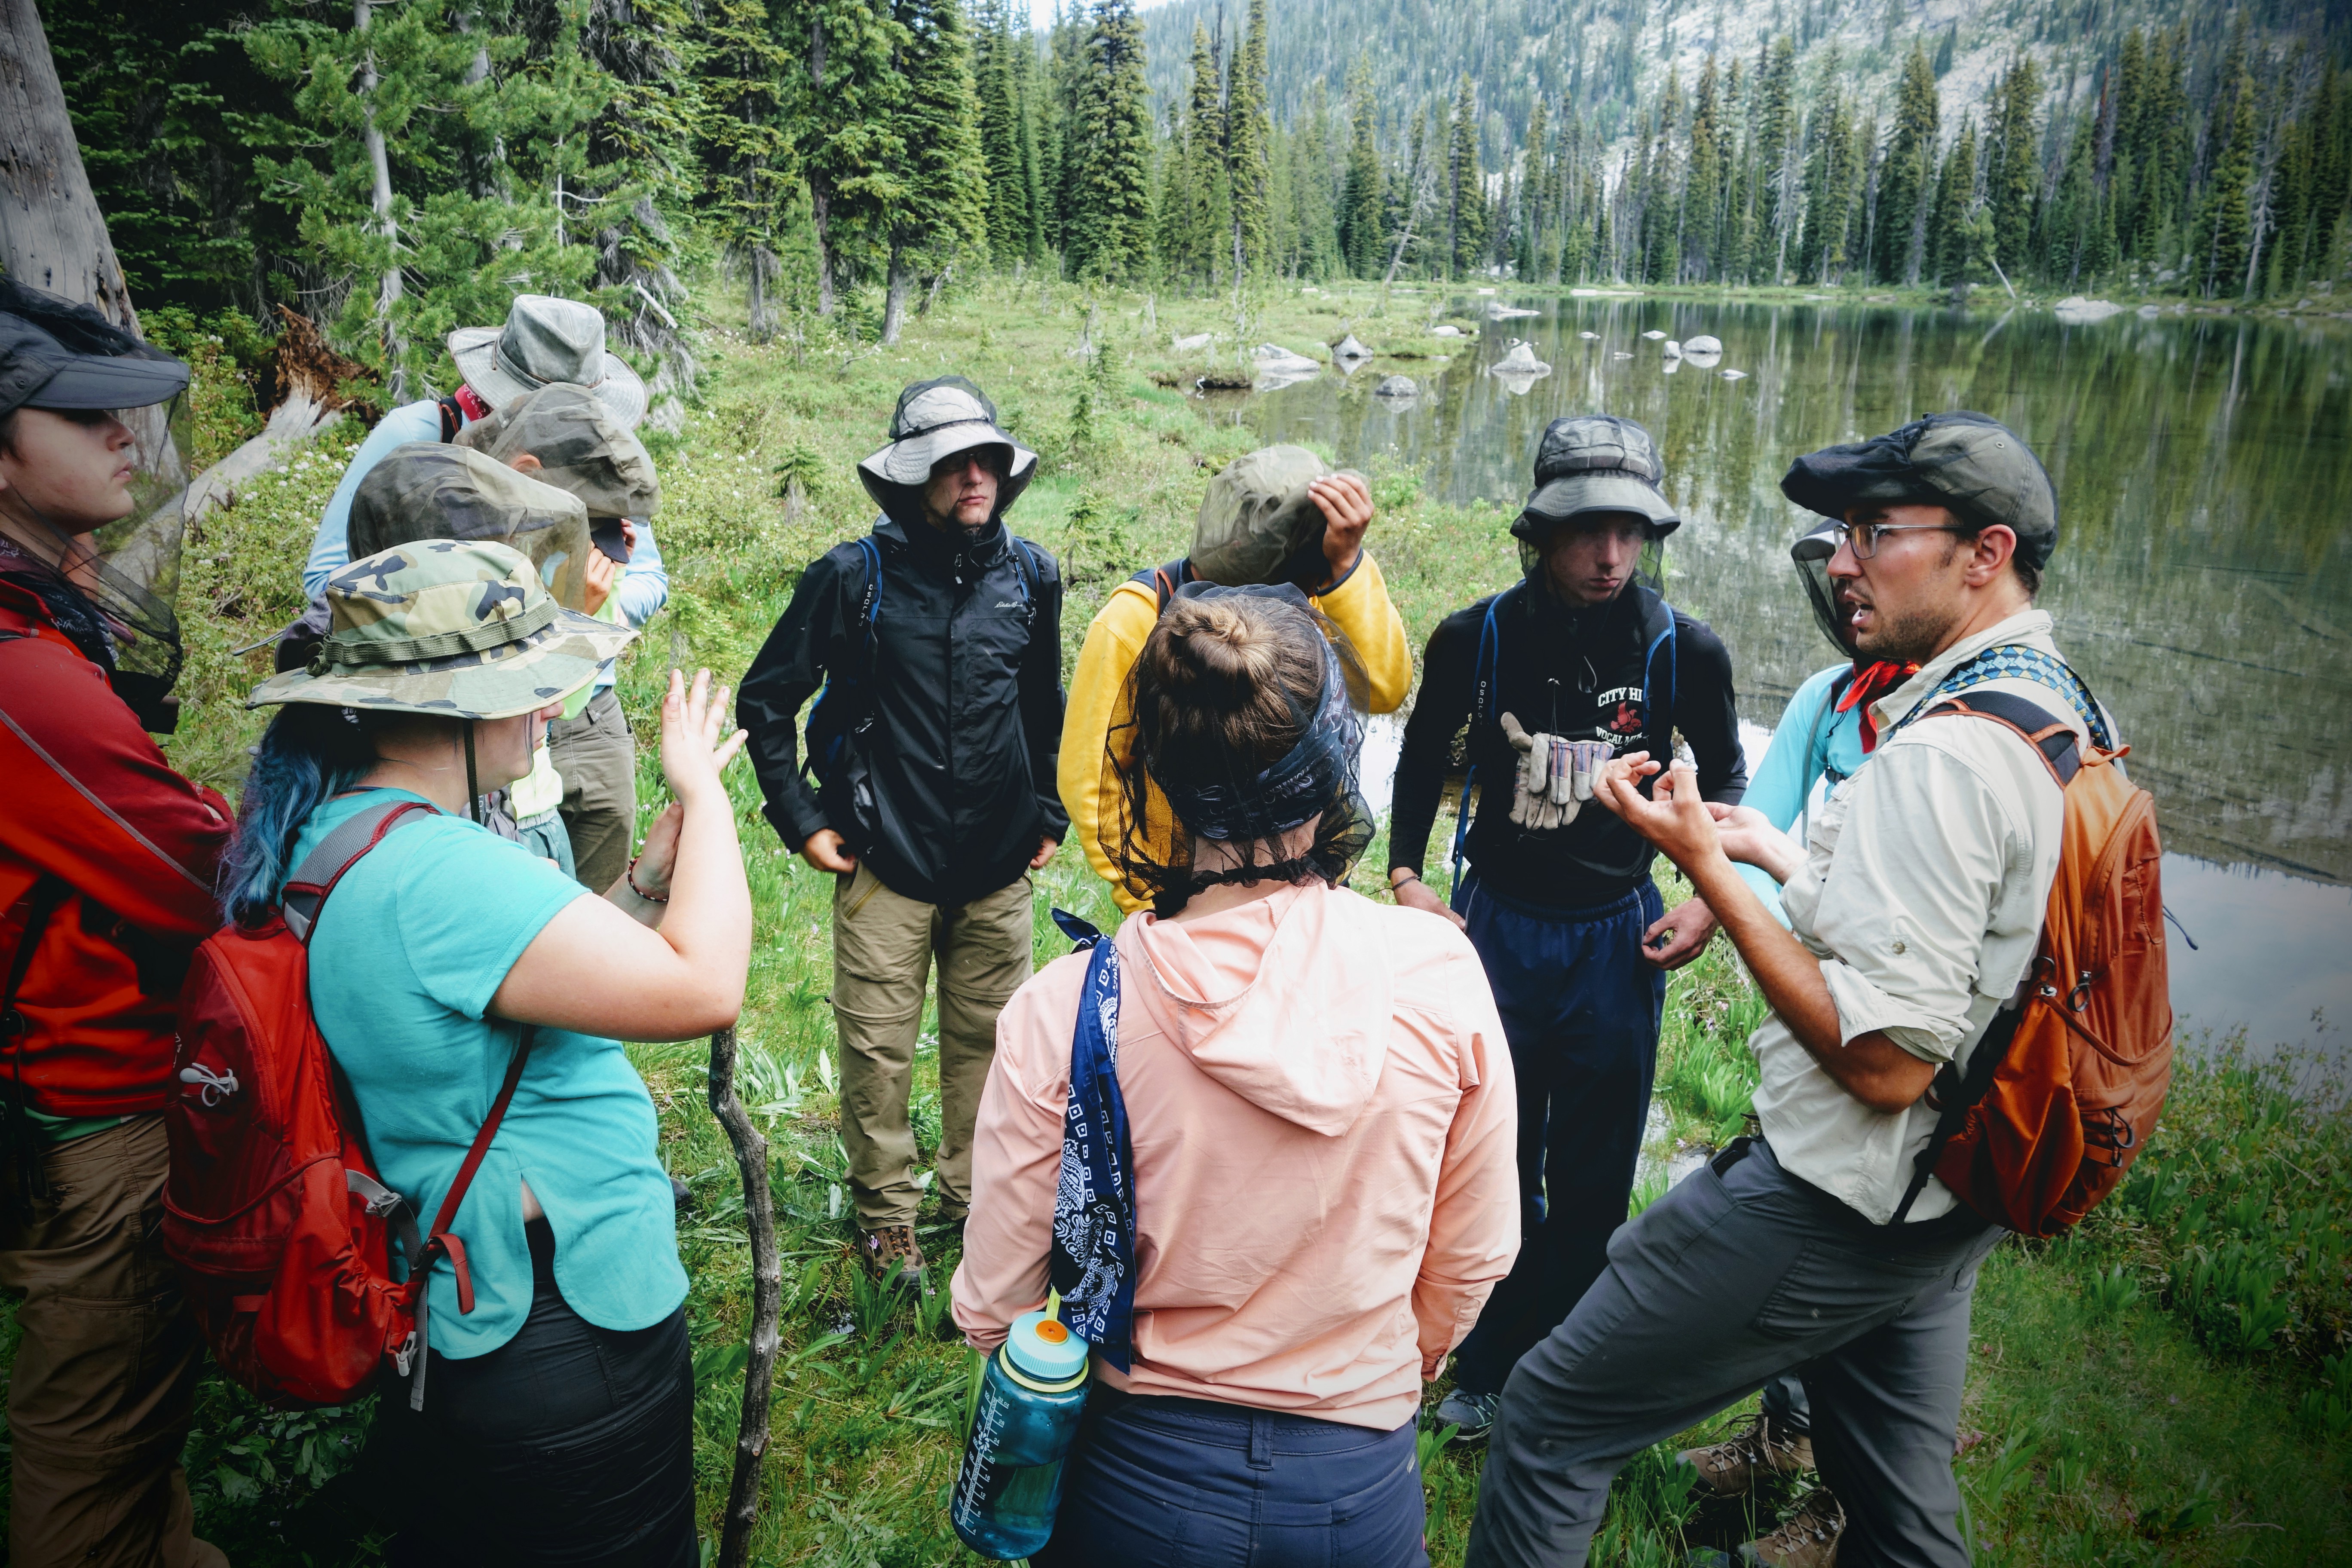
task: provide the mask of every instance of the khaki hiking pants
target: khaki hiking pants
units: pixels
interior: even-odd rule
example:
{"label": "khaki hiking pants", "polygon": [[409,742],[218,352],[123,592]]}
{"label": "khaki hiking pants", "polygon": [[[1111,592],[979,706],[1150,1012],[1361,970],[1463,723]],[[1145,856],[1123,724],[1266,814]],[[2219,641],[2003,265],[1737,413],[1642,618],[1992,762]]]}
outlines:
{"label": "khaki hiking pants", "polygon": [[13,1456],[8,1547],[11,1568],[226,1568],[226,1556],[193,1536],[193,1508],[180,1458],[191,1426],[194,1389],[203,1360],[203,1342],[160,1245],[161,1192],[169,1160],[162,1114],[152,1112],[58,1146],[46,1159],[51,1196],[34,1200],[30,1220],[19,1215],[13,1167],[0,1172],[0,1286],[23,1294],[16,1319],[22,1331],[6,1397]]}
{"label": "khaki hiking pants", "polygon": [[613,688],[597,691],[577,719],[551,721],[547,731],[552,760],[562,777],[565,790],[559,808],[571,845],[575,879],[601,897],[620,878],[630,861],[635,821],[636,749],[632,731]]}
{"label": "khaki hiking pants", "polygon": [[960,1215],[969,1206],[972,1139],[977,1110],[993,1054],[996,1016],[1032,972],[1033,882],[1025,874],[1003,889],[959,907],[934,906],[894,893],[861,863],[855,874],[838,879],[834,902],[835,971],[833,999],[839,1047],[841,1125],[858,1223],[867,1230],[914,1223],[920,1194],[912,1178],[917,1147],[908,1117],[911,1074],[931,960],[939,959],[939,1056],[942,1130],[936,1167],[937,1189],[948,1214]]}

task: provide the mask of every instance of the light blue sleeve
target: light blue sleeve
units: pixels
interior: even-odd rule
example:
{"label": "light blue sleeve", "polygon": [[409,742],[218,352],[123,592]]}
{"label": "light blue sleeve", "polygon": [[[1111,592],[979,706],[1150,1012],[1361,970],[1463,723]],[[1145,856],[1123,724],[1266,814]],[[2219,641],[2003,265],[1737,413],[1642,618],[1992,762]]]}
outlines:
{"label": "light blue sleeve", "polygon": [[[1796,821],[1823,768],[1818,740],[1825,727],[1821,722],[1834,679],[1849,667],[1841,665],[1825,668],[1806,679],[1788,703],[1764,756],[1750,778],[1743,804],[1756,808],[1784,832]],[[1739,873],[1780,922],[1789,923],[1780,904],[1780,885],[1759,868],[1741,864]]]}
{"label": "light blue sleeve", "polygon": [[438,402],[427,401],[404,405],[386,414],[356,451],[321,515],[303,573],[305,595],[314,599],[322,590],[328,576],[349,563],[348,528],[352,503],[361,481],[394,447],[415,441],[438,441],[441,430]]}
{"label": "light blue sleeve", "polygon": [[620,612],[632,627],[640,629],[667,605],[670,582],[649,521],[635,520],[636,541],[619,592]]}
{"label": "light blue sleeve", "polygon": [[556,914],[578,898],[592,896],[575,881],[518,845],[459,818],[443,817],[408,828],[416,838],[404,847],[395,895],[399,935],[414,974],[432,1000],[470,1019],[481,1020],[504,979],[530,943]]}

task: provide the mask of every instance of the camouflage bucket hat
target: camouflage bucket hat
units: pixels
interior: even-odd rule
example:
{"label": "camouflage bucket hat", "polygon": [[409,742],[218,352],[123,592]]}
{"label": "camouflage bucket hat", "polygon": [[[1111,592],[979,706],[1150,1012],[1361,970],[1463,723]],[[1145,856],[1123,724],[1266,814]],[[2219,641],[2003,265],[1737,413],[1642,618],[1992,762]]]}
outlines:
{"label": "camouflage bucket hat", "polygon": [[2037,457],[2013,431],[1981,413],[1957,411],[1930,415],[1872,440],[1827,447],[1794,459],[1780,484],[1788,499],[1816,513],[1841,520],[1856,504],[1927,504],[1945,507],[1973,526],[2004,525],[2014,531],[2019,558],[2036,570],[2045,565],[2059,542],[2059,517],[2054,486]]}
{"label": "camouflage bucket hat", "polygon": [[593,679],[600,666],[633,639],[635,632],[562,607],[545,591],[525,555],[501,543],[440,539],[419,542],[367,556],[335,573],[325,584],[332,627],[306,668],[277,675],[252,691],[247,707],[300,701],[476,720],[497,720],[533,711],[571,696]]}
{"label": "camouflage bucket hat", "polygon": [[651,458],[639,439],[585,387],[561,382],[540,388],[502,405],[459,434],[454,445],[487,454],[500,464],[511,465],[517,458],[529,454],[541,466],[528,477],[579,498],[590,518],[651,518],[660,505],[660,489]]}
{"label": "camouflage bucket hat", "polygon": [[1229,587],[1272,583],[1286,562],[1321,533],[1325,520],[1307,492],[1311,482],[1335,473],[1317,454],[1300,446],[1279,445],[1253,451],[1229,463],[1212,480],[1198,514],[1189,560],[1197,577]]}
{"label": "camouflage bucket hat", "polygon": [[395,447],[363,478],[353,497],[348,528],[349,548],[354,559],[430,539],[499,542],[527,556],[541,584],[561,605],[576,610],[585,609],[585,553],[591,543],[587,511],[579,499],[467,447],[418,441]]}

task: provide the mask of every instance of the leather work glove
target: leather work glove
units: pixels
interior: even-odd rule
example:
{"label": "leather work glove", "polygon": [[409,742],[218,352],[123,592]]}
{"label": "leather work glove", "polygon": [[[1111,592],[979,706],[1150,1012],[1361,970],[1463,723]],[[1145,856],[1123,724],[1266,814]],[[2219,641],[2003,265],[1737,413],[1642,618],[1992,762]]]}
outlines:
{"label": "leather work glove", "polygon": [[1555,829],[1573,821],[1580,810],[1568,762],[1569,742],[1545,732],[1528,732],[1512,713],[1506,712],[1498,719],[1507,740],[1520,754],[1509,820],[1534,832]]}

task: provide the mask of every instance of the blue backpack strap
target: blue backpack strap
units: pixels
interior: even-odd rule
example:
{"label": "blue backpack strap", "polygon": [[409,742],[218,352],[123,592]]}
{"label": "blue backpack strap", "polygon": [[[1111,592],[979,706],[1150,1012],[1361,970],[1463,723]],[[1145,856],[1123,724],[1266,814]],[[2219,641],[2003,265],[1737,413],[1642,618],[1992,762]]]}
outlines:
{"label": "blue backpack strap", "polygon": [[2063,661],[2040,650],[2019,645],[2004,645],[1986,649],[1954,668],[1893,727],[1896,731],[1927,714],[1947,698],[1988,682],[2004,679],[2027,680],[2046,687],[2064,699],[2097,749],[2113,752],[2115,743],[2095,699],[2081,678]]}
{"label": "blue backpack strap", "polygon": [[[1673,607],[1659,597],[1656,601],[1664,619],[1664,628],[1651,641],[1645,654],[1643,677],[1647,727],[1653,746],[1661,745],[1670,752],[1676,689],[1676,637]],[[1663,646],[1666,658],[1664,699],[1662,704],[1654,697],[1658,689],[1654,674],[1657,654]],[[1663,765],[1673,761],[1670,755],[1653,758]]]}
{"label": "blue backpack strap", "polygon": [[[1499,650],[1498,608],[1505,598],[1518,590],[1517,584],[1490,598],[1481,627],[1477,656],[1474,669],[1474,691],[1470,722],[1473,730],[1486,720],[1497,671]],[[1464,850],[1470,824],[1470,795],[1478,780],[1478,772],[1474,760],[1466,772],[1457,805],[1457,817],[1453,847],[1453,871],[1448,901],[1458,896],[1463,874]]]}
{"label": "blue backpack strap", "polygon": [[[843,700],[872,679],[877,656],[878,639],[877,626],[883,595],[881,560],[877,543],[870,534],[855,541],[862,561],[865,579],[857,614],[863,631],[856,669],[830,668],[809,717],[814,728],[829,701]],[[813,749],[803,760],[803,773],[820,781],[838,759],[849,726],[842,725],[829,738],[823,759]]]}

